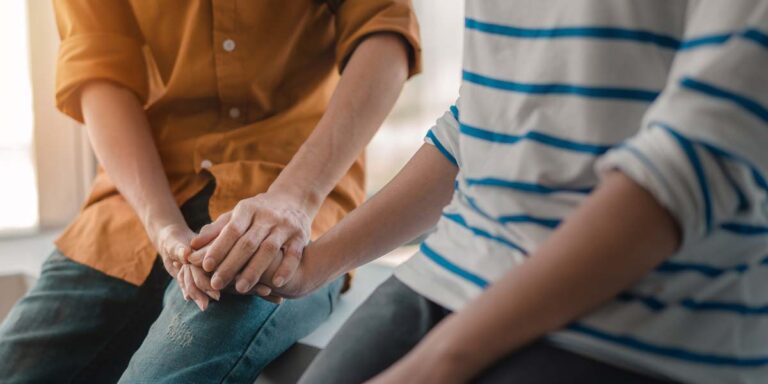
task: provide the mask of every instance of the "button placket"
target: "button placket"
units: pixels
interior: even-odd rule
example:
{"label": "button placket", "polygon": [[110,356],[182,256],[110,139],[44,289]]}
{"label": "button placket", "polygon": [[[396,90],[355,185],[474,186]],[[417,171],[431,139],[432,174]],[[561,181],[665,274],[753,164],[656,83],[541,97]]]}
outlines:
{"label": "button placket", "polygon": [[217,85],[221,107],[220,112],[224,125],[229,127],[233,124],[239,124],[243,122],[247,113],[246,107],[250,89],[248,82],[244,75],[244,70],[242,61],[247,49],[238,33],[237,22],[237,14],[235,2],[223,1],[213,1],[213,28],[214,40],[218,46],[214,53]]}

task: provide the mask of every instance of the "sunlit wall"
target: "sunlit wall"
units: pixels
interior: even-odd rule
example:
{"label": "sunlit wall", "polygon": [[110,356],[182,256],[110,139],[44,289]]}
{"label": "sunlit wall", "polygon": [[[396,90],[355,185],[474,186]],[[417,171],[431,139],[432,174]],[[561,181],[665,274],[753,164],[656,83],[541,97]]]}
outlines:
{"label": "sunlit wall", "polygon": [[31,150],[33,122],[31,91],[29,68],[29,51],[28,47],[26,2],[18,0],[1,0],[0,5],[0,46],[2,50],[0,61],[0,234],[28,230],[36,226],[38,217],[36,181]]}
{"label": "sunlit wall", "polygon": [[[369,193],[375,192],[393,177],[423,142],[423,136],[437,118],[443,114],[456,98],[460,81],[463,16],[463,1],[413,0],[420,21],[423,46],[423,73],[409,81],[393,112],[368,148],[368,174],[367,185]],[[3,48],[3,57],[0,63],[0,181],[0,235],[35,228],[38,222],[38,196],[32,144],[33,119],[29,62],[29,47],[26,0],[0,0],[0,43]],[[51,172],[43,173],[49,181]],[[61,172],[70,173],[72,169],[66,168]],[[37,148],[49,148],[46,144]],[[47,153],[40,153],[43,159]]]}
{"label": "sunlit wall", "polygon": [[368,172],[367,189],[369,194],[374,193],[391,179],[423,143],[423,137],[438,117],[442,116],[455,101],[460,83],[463,30],[463,1],[429,0],[413,0],[421,28],[423,55],[423,72],[408,82],[394,110],[368,147],[367,154],[367,168]]}

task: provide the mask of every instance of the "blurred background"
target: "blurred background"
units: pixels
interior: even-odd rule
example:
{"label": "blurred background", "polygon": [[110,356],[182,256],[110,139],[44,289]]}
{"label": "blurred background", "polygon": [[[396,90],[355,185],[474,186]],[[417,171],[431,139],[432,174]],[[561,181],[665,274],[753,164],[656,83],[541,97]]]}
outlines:
{"label": "blurred background", "polygon": [[[76,215],[89,188],[96,164],[83,129],[55,109],[53,95],[56,57],[58,41],[51,2],[47,0],[1,0],[0,5],[0,41],[4,54],[0,69],[0,148],[0,258],[0,266],[8,261],[11,252],[3,251],[2,242],[11,240],[51,238]],[[371,195],[394,176],[421,144],[426,131],[457,97],[460,77],[463,19],[463,1],[413,0],[421,24],[424,66],[423,73],[408,83],[395,108],[368,148],[368,191]],[[42,260],[46,253],[39,255],[16,254],[14,258]],[[42,246],[53,247],[46,240]]]}

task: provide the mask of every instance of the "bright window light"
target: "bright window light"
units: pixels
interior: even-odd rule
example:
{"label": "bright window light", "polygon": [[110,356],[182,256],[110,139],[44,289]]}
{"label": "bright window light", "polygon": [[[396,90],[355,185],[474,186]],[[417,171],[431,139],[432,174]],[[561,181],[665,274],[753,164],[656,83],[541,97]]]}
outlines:
{"label": "bright window light", "polygon": [[394,109],[367,149],[367,192],[372,195],[391,180],[423,143],[423,138],[427,131],[448,109],[456,100],[460,83],[463,28],[463,1],[427,0],[414,1],[415,11],[421,25],[423,73],[407,82],[403,93]]}
{"label": "bright window light", "polygon": [[3,50],[3,57],[0,61],[0,179],[0,232],[12,232],[29,230],[35,228],[38,222],[38,205],[36,181],[32,150],[33,117],[29,63],[29,46],[26,1],[11,0],[13,1],[0,1],[0,46]]}

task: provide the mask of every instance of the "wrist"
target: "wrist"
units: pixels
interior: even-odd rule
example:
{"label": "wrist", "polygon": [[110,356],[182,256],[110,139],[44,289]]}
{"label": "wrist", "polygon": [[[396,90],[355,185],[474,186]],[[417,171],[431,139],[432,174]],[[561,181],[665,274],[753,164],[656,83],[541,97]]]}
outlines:
{"label": "wrist", "polygon": [[[470,382],[474,376],[463,367],[464,362],[455,355],[450,354],[443,350],[438,349],[432,346],[425,346],[424,342],[394,365],[391,369],[402,372],[407,376],[415,377],[418,376],[418,381],[422,382],[437,383],[463,383]],[[424,370],[425,365],[430,369]]]}
{"label": "wrist", "polygon": [[142,216],[142,221],[145,228],[152,241],[155,242],[160,233],[167,228],[187,226],[183,216],[177,208],[175,212],[174,211],[161,213],[161,212],[148,213]]}
{"label": "wrist", "polygon": [[434,367],[433,373],[436,378],[440,378],[440,382],[448,382],[446,380],[453,382],[469,382],[479,373],[478,360],[484,360],[483,358],[477,359],[478,355],[484,354],[483,348],[472,348],[455,335],[462,333],[444,326],[451,324],[452,316],[427,335],[426,339],[415,349],[411,357],[412,361],[421,363],[428,362]]}
{"label": "wrist", "polygon": [[314,218],[326,195],[309,186],[300,187],[293,184],[283,184],[277,181],[271,185],[267,191],[268,194],[278,196],[281,200],[288,201],[290,204],[306,213],[310,218]]}
{"label": "wrist", "polygon": [[334,257],[330,258],[326,256],[329,252],[321,240],[311,243],[304,249],[301,266],[303,281],[305,282],[304,293],[308,293],[335,279],[347,271],[336,262],[341,258]]}

